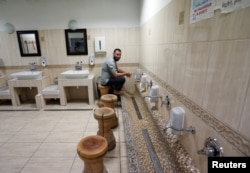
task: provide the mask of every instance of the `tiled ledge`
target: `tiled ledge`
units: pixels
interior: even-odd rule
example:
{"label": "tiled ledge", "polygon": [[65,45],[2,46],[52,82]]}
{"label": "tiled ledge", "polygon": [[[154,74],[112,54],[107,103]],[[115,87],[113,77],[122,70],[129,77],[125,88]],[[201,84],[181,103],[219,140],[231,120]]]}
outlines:
{"label": "tiled ledge", "polygon": [[232,129],[225,124],[216,119],[215,116],[205,110],[201,107],[173,88],[160,79],[158,77],[142,67],[140,67],[144,73],[151,77],[156,83],[167,91],[187,108],[203,121],[206,124],[215,130],[220,135],[227,140],[230,144],[234,146],[234,148],[238,150],[243,154],[249,157],[250,153],[250,148],[249,141]]}
{"label": "tiled ledge", "polygon": [[[23,70],[23,69],[28,67],[28,65],[23,65],[21,66],[0,66],[0,70],[15,70],[19,69]],[[49,69],[56,68],[70,68],[74,67],[74,64],[70,64],[68,65],[47,65],[45,68],[51,68]],[[137,67],[138,65],[138,63],[119,63],[119,66],[122,67]],[[84,68],[88,68],[101,67],[102,65],[102,63],[96,63],[96,64],[92,66],[88,64],[83,64]],[[39,69],[43,68],[41,65],[38,65],[37,68]]]}

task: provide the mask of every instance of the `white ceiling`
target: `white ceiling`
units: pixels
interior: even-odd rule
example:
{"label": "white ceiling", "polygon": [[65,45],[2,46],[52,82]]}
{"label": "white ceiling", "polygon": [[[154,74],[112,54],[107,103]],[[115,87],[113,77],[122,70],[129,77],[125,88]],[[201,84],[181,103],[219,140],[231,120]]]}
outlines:
{"label": "white ceiling", "polygon": [[64,29],[68,28],[68,22],[72,19],[77,20],[79,28],[95,28],[118,27],[132,27],[139,26],[140,22],[141,0],[0,0],[0,27],[1,29],[6,22],[11,23],[15,26],[16,30],[41,29]]}

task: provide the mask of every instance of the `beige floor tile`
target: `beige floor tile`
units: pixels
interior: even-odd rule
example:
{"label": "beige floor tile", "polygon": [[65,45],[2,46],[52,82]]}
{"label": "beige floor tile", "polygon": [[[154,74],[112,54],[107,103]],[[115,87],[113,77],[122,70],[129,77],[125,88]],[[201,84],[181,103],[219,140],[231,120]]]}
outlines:
{"label": "beige floor tile", "polygon": [[70,173],[81,173],[82,172],[84,168],[84,164],[82,160],[81,160],[77,155],[75,159],[71,170]]}
{"label": "beige floor tile", "polygon": [[117,143],[120,142],[119,133],[119,131],[115,131],[115,132],[112,130],[116,141]]}
{"label": "beige floor tile", "polygon": [[46,143],[47,142],[71,142],[75,143],[79,141],[83,136],[83,132],[70,132],[61,131],[57,132],[51,132],[47,138],[44,142]]}
{"label": "beige floor tile", "polygon": [[73,162],[73,159],[59,158],[32,158],[27,164],[22,171],[22,173],[69,173],[71,166]]}
{"label": "beige floor tile", "polygon": [[57,124],[56,125],[53,130],[53,132],[63,131],[72,132],[83,132],[84,128],[85,128],[86,124],[82,124],[81,122],[60,122]]}
{"label": "beige floor tile", "polygon": [[121,173],[129,173],[128,164],[128,158],[126,157],[121,157],[120,163],[121,165]]}
{"label": "beige floor tile", "polygon": [[21,130],[23,128],[29,123],[27,122],[21,122],[15,121],[11,121],[7,120],[9,121],[4,121],[0,123],[0,130],[3,134],[3,132],[9,132],[7,133],[13,132],[17,132]]}
{"label": "beige floor tile", "polygon": [[104,165],[105,165],[108,172],[111,173],[120,173],[121,171],[120,159],[119,157],[117,158],[113,158],[105,157],[104,160]]}
{"label": "beige floor tile", "polygon": [[15,173],[20,172],[23,167],[24,167],[26,163],[29,159],[29,157],[19,157],[13,156],[15,157],[0,157],[0,172],[3,173]]}
{"label": "beige floor tile", "polygon": [[[76,151],[78,142],[84,137],[97,134],[98,128],[98,122],[93,115],[93,110],[67,111],[47,111],[42,110],[38,111],[19,111],[1,112],[0,119],[0,173],[35,173],[45,172],[48,173],[61,173],[65,172],[70,173],[81,173],[84,167],[83,161],[78,156]],[[120,165],[120,156],[124,150],[118,141],[123,138],[121,136],[120,125],[114,129],[114,133],[116,140],[116,147],[112,150],[107,152],[105,161],[108,167],[109,173],[115,172],[116,173],[120,173],[121,170]],[[24,108],[28,109],[27,105],[23,105],[17,108],[19,109]],[[60,106],[54,106],[54,108],[60,108]],[[33,108],[31,104],[29,108]],[[71,107],[73,108],[80,108],[79,107]],[[67,107],[62,108],[66,109]]]}
{"label": "beige floor tile", "polygon": [[28,132],[26,131],[33,132],[48,132],[52,130],[54,128],[56,124],[57,123],[52,121],[46,120],[42,121],[36,120],[29,122],[29,124],[28,124],[20,130],[23,132]]}
{"label": "beige floor tile", "polygon": [[4,132],[2,133],[1,131],[0,136],[0,142],[6,142],[14,136],[16,132],[11,132],[13,133],[9,132]]}
{"label": "beige floor tile", "polygon": [[85,131],[88,132],[97,132],[98,130],[98,122],[92,122],[94,123],[90,122],[92,123],[88,123]]}
{"label": "beige floor tile", "polygon": [[120,156],[122,157],[126,157],[127,155],[127,150],[126,143],[122,142],[120,144]]}
{"label": "beige floor tile", "polygon": [[118,133],[120,129],[119,124],[118,122],[118,126],[114,128],[112,128],[113,133],[114,132],[117,132]]}
{"label": "beige floor tile", "polygon": [[12,117],[18,118],[18,117],[22,119],[20,120],[30,120],[34,118],[41,113],[43,112],[37,111],[14,111],[12,115]]}
{"label": "beige floor tile", "polygon": [[72,158],[76,155],[76,151],[77,145],[76,143],[43,143],[35,153],[33,156],[35,158],[41,157],[48,158]]}
{"label": "beige floor tile", "polygon": [[119,133],[120,142],[125,142],[126,140],[125,139],[125,135],[123,130],[120,130]]}
{"label": "beige floor tile", "polygon": [[116,144],[115,148],[111,150],[106,153],[105,157],[120,157],[120,147],[119,143],[116,143]]}
{"label": "beige floor tile", "polygon": [[14,114],[8,118],[6,122],[8,121],[11,122],[29,122],[33,120],[33,119],[37,117],[37,116],[35,115],[40,113],[36,111],[34,113],[33,111],[31,115],[30,112],[24,112],[16,114]]}
{"label": "beige floor tile", "polygon": [[43,142],[47,137],[49,133],[50,132],[39,132],[35,133],[31,132],[19,132],[21,133],[17,133],[7,142],[37,142],[35,143]]}
{"label": "beige floor tile", "polygon": [[41,143],[4,143],[0,148],[0,156],[3,157],[16,156],[16,157],[20,156],[24,157],[28,157],[32,156],[35,151],[36,151],[40,144]]}
{"label": "beige floor tile", "polygon": [[84,137],[93,135],[97,135],[97,131],[90,131],[88,132],[84,132],[83,138]]}
{"label": "beige floor tile", "polygon": [[90,115],[90,112],[88,111],[75,111],[77,112],[73,111],[65,111],[67,112],[63,112],[63,116],[61,120],[59,121],[62,122],[79,122],[79,121],[83,123],[87,123],[89,119]]}
{"label": "beige floor tile", "polygon": [[93,111],[89,118],[89,123],[93,123],[97,122],[97,121],[94,116],[94,115]]}
{"label": "beige floor tile", "polygon": [[44,111],[42,112],[37,116],[33,119],[39,121],[47,121],[45,120],[53,121],[57,122],[61,120],[63,116],[60,112],[56,111]]}
{"label": "beige floor tile", "polygon": [[[12,117],[13,116],[13,112],[12,111],[10,112],[5,112],[0,115],[0,120],[1,122],[6,120]],[[0,105],[0,111],[2,107]]]}

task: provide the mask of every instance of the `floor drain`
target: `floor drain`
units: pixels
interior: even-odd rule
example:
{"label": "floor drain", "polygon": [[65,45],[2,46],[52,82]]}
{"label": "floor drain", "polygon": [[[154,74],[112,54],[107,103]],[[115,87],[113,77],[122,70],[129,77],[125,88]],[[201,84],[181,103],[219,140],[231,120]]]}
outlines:
{"label": "floor drain", "polygon": [[87,108],[85,109],[44,109],[44,111],[85,111],[94,110],[92,109],[88,108],[90,109]]}
{"label": "floor drain", "polygon": [[0,111],[39,111],[41,109],[3,109],[1,110]]}
{"label": "floor drain", "polygon": [[158,157],[155,151],[154,147],[152,143],[148,132],[147,129],[142,129],[142,132],[147,145],[148,150],[155,169],[156,173],[164,173],[163,169],[161,165]]}
{"label": "floor drain", "polygon": [[140,112],[138,106],[134,97],[131,98],[136,112],[138,119],[142,119],[141,113]]}

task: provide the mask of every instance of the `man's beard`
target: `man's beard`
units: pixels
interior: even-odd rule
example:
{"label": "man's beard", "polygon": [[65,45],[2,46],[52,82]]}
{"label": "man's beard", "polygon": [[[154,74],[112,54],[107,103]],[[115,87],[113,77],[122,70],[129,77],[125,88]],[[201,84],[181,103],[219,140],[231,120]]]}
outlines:
{"label": "man's beard", "polygon": [[118,60],[115,56],[113,57],[115,61],[119,61],[119,58]]}

